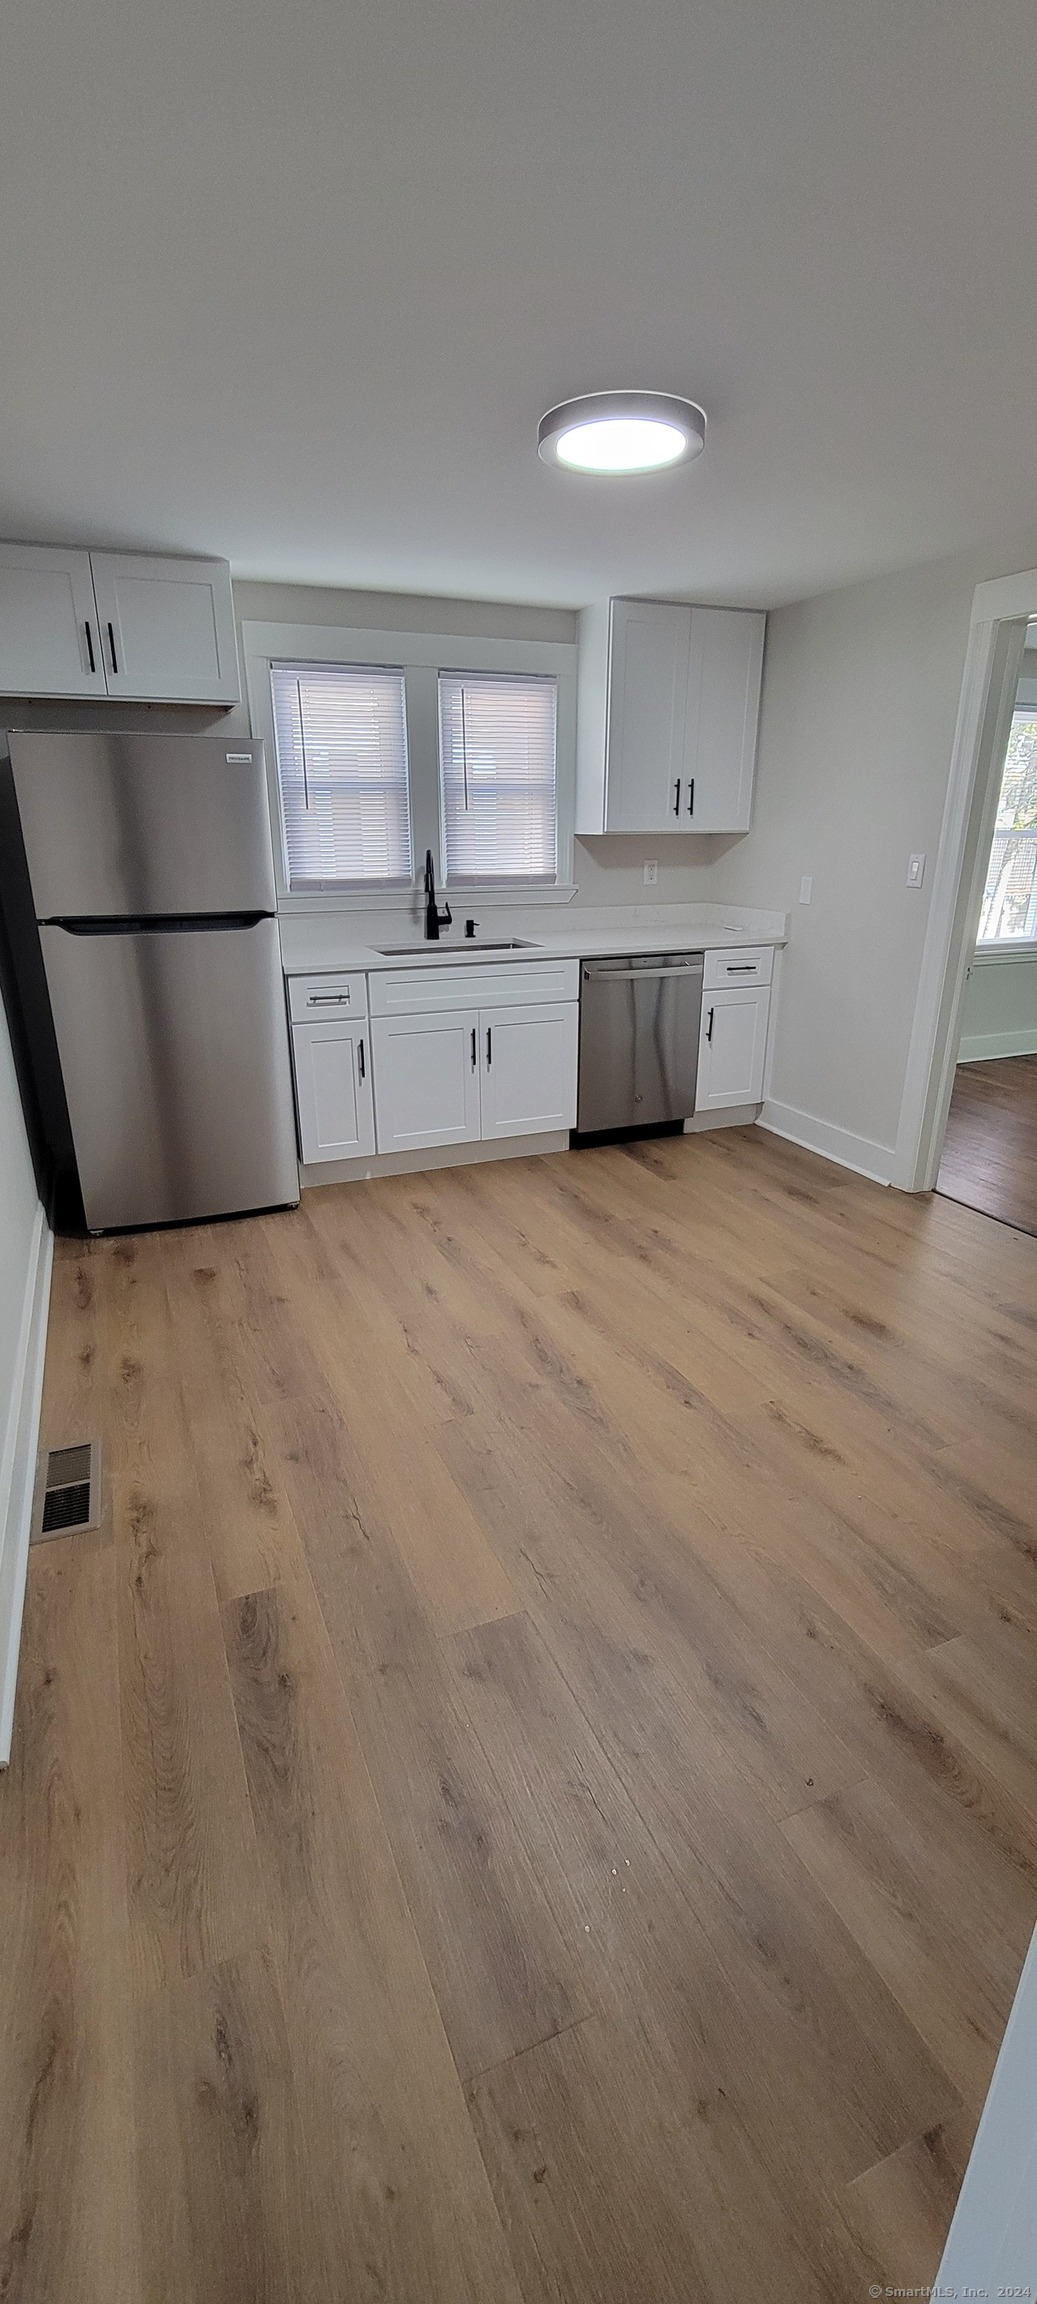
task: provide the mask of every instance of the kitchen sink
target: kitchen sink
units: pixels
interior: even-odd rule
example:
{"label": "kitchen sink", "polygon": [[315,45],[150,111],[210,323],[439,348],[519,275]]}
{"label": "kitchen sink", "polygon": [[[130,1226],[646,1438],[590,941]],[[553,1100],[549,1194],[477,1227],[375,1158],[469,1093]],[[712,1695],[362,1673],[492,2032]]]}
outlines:
{"label": "kitchen sink", "polygon": [[380,956],[450,957],[460,954],[465,955],[471,952],[498,952],[537,948],[531,940],[513,939],[492,941],[475,938],[449,944],[432,940],[403,946],[378,948]]}

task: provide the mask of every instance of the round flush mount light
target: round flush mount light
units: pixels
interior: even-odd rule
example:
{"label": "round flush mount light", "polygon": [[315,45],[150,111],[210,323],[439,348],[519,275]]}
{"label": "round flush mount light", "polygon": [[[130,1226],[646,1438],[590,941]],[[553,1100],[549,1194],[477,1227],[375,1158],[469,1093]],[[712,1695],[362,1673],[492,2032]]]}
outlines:
{"label": "round flush mount light", "polygon": [[594,474],[616,476],[666,469],[697,456],[705,443],[706,417],[699,405],[676,396],[653,392],[628,390],[587,394],[561,404],[546,413],[539,424],[538,450],[542,459],[567,468]]}

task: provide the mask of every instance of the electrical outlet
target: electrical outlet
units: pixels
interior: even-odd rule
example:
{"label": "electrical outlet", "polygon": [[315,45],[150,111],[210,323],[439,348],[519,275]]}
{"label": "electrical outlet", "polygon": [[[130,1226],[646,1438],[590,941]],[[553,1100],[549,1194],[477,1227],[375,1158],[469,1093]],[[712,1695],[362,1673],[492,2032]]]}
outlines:
{"label": "electrical outlet", "polygon": [[907,873],[907,887],[915,889],[920,888],[923,883],[926,858],[924,853],[910,855]]}
{"label": "electrical outlet", "polygon": [[645,886],[656,886],[658,882],[658,861],[653,859],[644,861],[643,879]]}
{"label": "electrical outlet", "polygon": [[811,902],[812,894],[812,876],[805,875],[801,877],[799,892],[799,903],[806,906]]}

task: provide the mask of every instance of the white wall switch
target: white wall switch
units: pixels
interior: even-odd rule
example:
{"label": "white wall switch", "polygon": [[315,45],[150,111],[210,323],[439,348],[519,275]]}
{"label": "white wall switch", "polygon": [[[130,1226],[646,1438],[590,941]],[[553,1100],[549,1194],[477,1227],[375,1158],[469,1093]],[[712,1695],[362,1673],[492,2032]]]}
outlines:
{"label": "white wall switch", "polygon": [[646,860],[644,864],[643,878],[645,886],[655,886],[658,882],[658,860]]}
{"label": "white wall switch", "polygon": [[926,858],[924,853],[920,854],[912,854],[909,858],[906,884],[910,888],[920,888],[923,883]]}
{"label": "white wall switch", "polygon": [[804,905],[811,903],[812,891],[812,876],[805,875],[801,878],[799,892],[799,904]]}

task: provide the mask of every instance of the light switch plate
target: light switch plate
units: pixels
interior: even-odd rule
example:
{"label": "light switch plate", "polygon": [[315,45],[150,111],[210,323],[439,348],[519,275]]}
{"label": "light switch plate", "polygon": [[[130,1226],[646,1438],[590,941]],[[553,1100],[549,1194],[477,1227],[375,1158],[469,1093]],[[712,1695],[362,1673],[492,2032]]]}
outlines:
{"label": "light switch plate", "polygon": [[799,904],[804,905],[811,903],[812,893],[812,876],[805,875],[801,877],[799,892]]}
{"label": "light switch plate", "polygon": [[643,873],[644,885],[649,886],[655,886],[658,882],[658,860],[645,860]]}
{"label": "light switch plate", "polygon": [[912,888],[920,888],[923,883],[926,859],[925,854],[912,854],[909,858],[907,877],[907,887]]}

